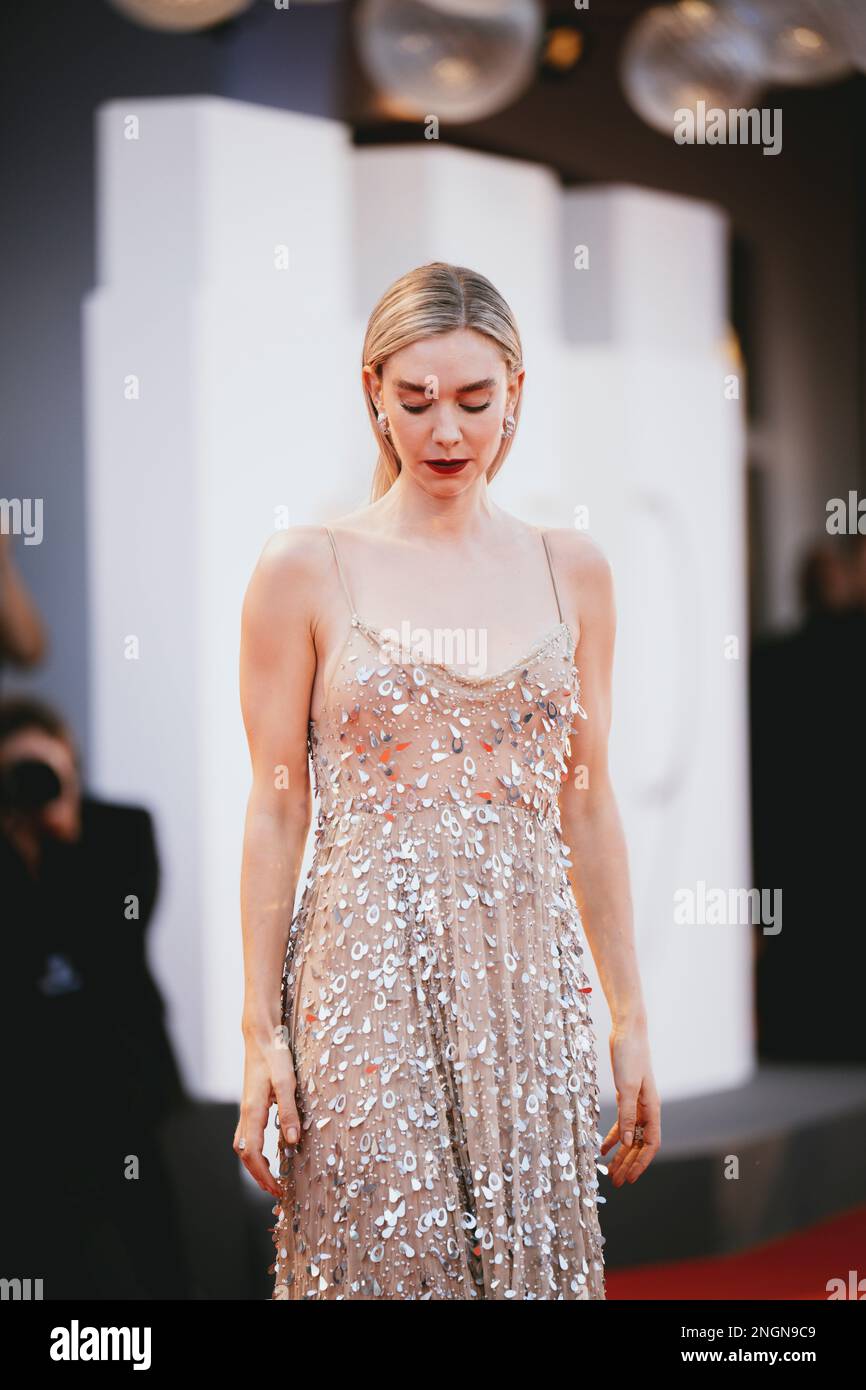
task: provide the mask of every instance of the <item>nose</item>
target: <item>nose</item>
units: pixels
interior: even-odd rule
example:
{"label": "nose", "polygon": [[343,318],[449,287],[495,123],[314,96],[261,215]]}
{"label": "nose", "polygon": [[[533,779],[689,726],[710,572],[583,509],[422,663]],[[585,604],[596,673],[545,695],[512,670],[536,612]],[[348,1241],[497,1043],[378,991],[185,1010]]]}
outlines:
{"label": "nose", "polygon": [[461,438],[461,430],[456,414],[448,407],[440,403],[440,407],[436,410],[432,433],[432,437],[435,443],[446,448],[452,448]]}

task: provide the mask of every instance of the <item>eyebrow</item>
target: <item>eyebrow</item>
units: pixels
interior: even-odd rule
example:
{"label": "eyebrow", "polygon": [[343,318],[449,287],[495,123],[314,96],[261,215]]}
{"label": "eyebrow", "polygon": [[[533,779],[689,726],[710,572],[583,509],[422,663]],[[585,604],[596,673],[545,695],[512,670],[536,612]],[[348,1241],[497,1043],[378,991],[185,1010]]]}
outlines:
{"label": "eyebrow", "polygon": [[[457,394],[492,389],[496,383],[495,378],[490,377],[457,388]],[[399,378],[394,384],[396,389],[425,394],[427,387],[423,384],[414,383]]]}

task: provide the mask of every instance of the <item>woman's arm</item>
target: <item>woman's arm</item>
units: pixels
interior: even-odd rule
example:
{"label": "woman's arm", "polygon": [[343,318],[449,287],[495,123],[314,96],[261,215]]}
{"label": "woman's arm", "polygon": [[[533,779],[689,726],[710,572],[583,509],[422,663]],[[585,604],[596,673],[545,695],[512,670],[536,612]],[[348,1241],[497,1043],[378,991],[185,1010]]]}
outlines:
{"label": "woman's arm", "polygon": [[[559,801],[563,837],[571,852],[569,878],[612,1017],[611,1055],[620,1113],[601,1150],[605,1153],[620,1136],[623,1143],[609,1169],[617,1186],[626,1176],[631,1183],[646,1168],[660,1145],[659,1102],[650,1060],[647,1019],[636,950],[626,841],[609,773],[608,756],[616,617],[614,590],[610,566],[596,543],[581,533],[561,533],[559,571],[566,573],[569,614],[578,614],[580,627],[576,659],[580,671],[581,703],[588,717],[574,719],[568,777],[562,784]],[[644,1125],[643,1148],[631,1145],[636,1121]]]}
{"label": "woman's arm", "polygon": [[48,644],[46,630],[37,607],[16,566],[9,533],[0,532],[0,652],[5,658],[21,667],[35,666],[45,658]]}
{"label": "woman's arm", "polygon": [[249,584],[243,604],[240,659],[240,699],[252,765],[252,784],[246,811],[241,876],[241,909],[245,986],[242,1025],[246,1053],[241,1112],[233,1146],[258,1184],[278,1198],[281,1194],[262,1152],[269,1107],[276,1100],[281,1127],[288,1143],[298,1142],[300,1127],[296,1106],[294,1066],[280,1012],[283,967],[298,880],[311,819],[311,793],[308,765],[307,740],[311,693],[316,667],[316,652],[312,634],[316,587],[315,565],[320,550],[314,528],[298,527],[274,536],[265,545]]}

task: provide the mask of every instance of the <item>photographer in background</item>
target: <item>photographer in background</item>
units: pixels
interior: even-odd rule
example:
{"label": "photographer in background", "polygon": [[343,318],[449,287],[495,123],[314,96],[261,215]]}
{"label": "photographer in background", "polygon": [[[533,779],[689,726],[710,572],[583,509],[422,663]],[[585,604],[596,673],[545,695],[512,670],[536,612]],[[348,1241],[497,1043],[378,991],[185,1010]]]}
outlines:
{"label": "photographer in background", "polygon": [[862,737],[863,710],[866,706],[866,609],[859,605],[849,537],[821,537],[803,553],[798,573],[802,618],[794,629],[762,638],[753,647],[750,666],[752,833],[756,882],[763,887],[782,888],[785,924],[778,936],[765,936],[761,927],[755,930],[758,1054],[764,1060],[789,1063],[862,1064],[866,1059],[866,1035],[862,1023],[862,982],[866,961],[866,942],[862,928],[862,821],[859,808],[866,771],[866,745]]}
{"label": "photographer in background", "polygon": [[5,1129],[0,1166],[0,1277],[42,1278],[44,1298],[183,1298],[191,1296],[169,1183],[157,1137],[161,1120],[187,1098],[164,1024],[164,1004],[146,963],[145,938],[158,890],[158,865],[151,815],[143,808],[111,804],[82,795],[77,750],[64,720],[42,701],[20,698],[0,701],[0,909],[2,913],[0,1012]]}

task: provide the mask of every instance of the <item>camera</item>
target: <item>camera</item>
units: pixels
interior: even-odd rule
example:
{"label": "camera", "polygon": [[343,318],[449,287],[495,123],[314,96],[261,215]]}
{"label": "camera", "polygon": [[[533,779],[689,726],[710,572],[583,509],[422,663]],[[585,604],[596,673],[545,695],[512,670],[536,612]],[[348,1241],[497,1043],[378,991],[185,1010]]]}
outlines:
{"label": "camera", "polygon": [[0,769],[0,810],[6,811],[31,812],[39,810],[62,794],[61,782],[56,772],[48,763],[36,758],[18,759]]}

